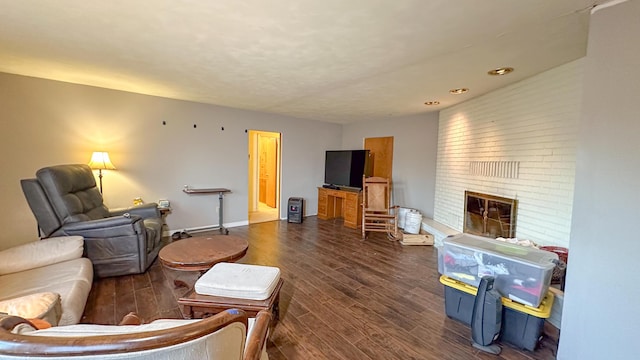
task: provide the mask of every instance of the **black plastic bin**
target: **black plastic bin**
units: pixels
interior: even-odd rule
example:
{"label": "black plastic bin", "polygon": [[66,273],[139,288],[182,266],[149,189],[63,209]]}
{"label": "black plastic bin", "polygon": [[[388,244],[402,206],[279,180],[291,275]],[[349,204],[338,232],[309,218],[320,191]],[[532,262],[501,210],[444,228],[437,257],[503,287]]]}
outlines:
{"label": "black plastic bin", "polygon": [[[549,291],[542,301],[541,305],[537,308],[515,302],[509,299],[503,298],[502,330],[499,338],[501,342],[508,343],[522,349],[535,350],[541,337],[545,320],[550,316],[554,295]],[[470,326],[477,288],[446,276],[442,275],[439,280],[445,287],[445,311],[447,316]]]}

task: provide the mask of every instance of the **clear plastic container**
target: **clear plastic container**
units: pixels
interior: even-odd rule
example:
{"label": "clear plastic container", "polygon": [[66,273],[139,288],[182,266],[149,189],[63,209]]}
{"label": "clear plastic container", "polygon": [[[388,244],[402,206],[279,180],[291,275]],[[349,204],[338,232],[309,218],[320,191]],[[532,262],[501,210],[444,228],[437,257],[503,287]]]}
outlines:
{"label": "clear plastic container", "polygon": [[491,276],[495,278],[494,287],[504,297],[529,306],[538,307],[548,290],[555,265],[558,260],[558,254],[530,247],[526,247],[489,238],[468,234],[461,234],[456,236],[444,239],[443,243],[442,254],[439,259],[443,274],[449,277],[477,287],[482,276]]}

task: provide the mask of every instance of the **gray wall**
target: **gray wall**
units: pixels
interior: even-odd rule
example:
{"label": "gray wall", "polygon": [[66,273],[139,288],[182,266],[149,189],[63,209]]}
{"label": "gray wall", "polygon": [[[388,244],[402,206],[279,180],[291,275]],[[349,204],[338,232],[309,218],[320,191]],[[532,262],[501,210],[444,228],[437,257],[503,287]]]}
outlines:
{"label": "gray wall", "polygon": [[639,351],[637,342],[640,331],[640,312],[637,307],[640,296],[637,270],[640,263],[640,240],[637,227],[638,219],[640,164],[639,150],[640,118],[638,109],[640,98],[640,49],[638,37],[640,33],[640,1],[630,1],[599,10],[592,15],[584,80],[584,93],[577,162],[574,207],[565,301],[558,359],[637,359]]}
{"label": "gray wall", "polygon": [[393,204],[405,207],[419,209],[424,216],[433,218],[434,206],[438,129],[438,113],[431,113],[371,122],[347,124],[343,126],[342,145],[344,149],[363,149],[364,138],[394,136],[393,170]]}
{"label": "gray wall", "polygon": [[103,179],[105,201],[111,207],[131,206],[133,197],[141,197],[147,202],[170,199],[173,209],[167,220],[170,229],[194,228],[215,225],[219,222],[216,212],[217,195],[190,196],[181,192],[185,183],[194,187],[228,187],[233,192],[225,197],[225,223],[242,224],[248,221],[248,136],[244,129],[282,132],[282,216],[286,216],[286,200],[292,196],[305,197],[306,214],[315,214],[317,210],[317,187],[323,183],[325,150],[341,146],[341,125],[221,107],[0,73],[0,129],[3,138],[0,147],[2,154],[0,188],[3,205],[0,209],[0,249],[37,239],[36,224],[18,184],[21,178],[33,177],[37,169],[48,165],[68,163],[87,163],[94,150],[108,150],[117,170],[106,171]]}

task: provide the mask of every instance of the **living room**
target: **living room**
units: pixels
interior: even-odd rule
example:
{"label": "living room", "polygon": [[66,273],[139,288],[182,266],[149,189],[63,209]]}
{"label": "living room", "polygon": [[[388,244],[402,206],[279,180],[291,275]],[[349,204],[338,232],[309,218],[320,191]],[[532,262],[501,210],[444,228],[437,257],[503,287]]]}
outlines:
{"label": "living room", "polygon": [[[551,211],[557,220],[534,216],[535,210],[519,212],[518,228],[529,231],[518,235],[570,247],[571,257],[559,358],[629,358],[633,353],[633,335],[638,331],[638,316],[631,306],[638,293],[633,287],[632,271],[627,264],[634,264],[638,246],[633,235],[631,206],[639,200],[632,180],[640,171],[635,155],[638,149],[633,137],[640,130],[634,116],[637,101],[639,72],[630,65],[638,62],[638,45],[632,34],[639,32],[634,20],[640,14],[637,2],[631,0],[593,13],[587,56],[470,101],[437,112],[359,123],[339,124],[177,100],[4,73],[0,74],[3,134],[3,174],[0,179],[5,205],[0,212],[3,229],[2,248],[37,239],[36,223],[21,193],[19,179],[31,177],[40,167],[64,163],[87,163],[92,151],[108,150],[117,169],[104,172],[104,199],[111,207],[129,206],[134,198],[141,197],[148,202],[169,198],[173,210],[166,220],[170,230],[195,229],[216,224],[217,216],[213,197],[191,197],[181,192],[185,184],[197,187],[229,187],[232,191],[225,199],[225,225],[230,227],[247,224],[247,129],[282,132],[282,202],[292,196],[304,197],[306,216],[313,216],[317,207],[316,187],[322,185],[324,150],[361,147],[363,137],[394,136],[394,178],[396,204],[421,210],[424,215],[460,230],[459,210],[447,207],[453,200],[437,190],[445,181],[438,162],[447,139],[442,127],[458,118],[457,113],[472,114],[475,108],[490,108],[489,113],[510,117],[514,112],[502,113],[500,105],[530,102],[532,107],[551,110],[541,116],[552,123],[562,119],[566,127],[555,141],[578,144],[560,155],[561,168],[551,167],[550,182],[558,187],[541,186],[541,190],[562,198]],[[628,85],[623,95],[615,92],[617,87],[602,84]],[[519,199],[526,199],[526,193],[512,189]],[[493,194],[499,186],[489,185],[484,190]],[[552,224],[542,232],[534,232],[544,223]],[[520,118],[533,116],[520,107]],[[602,67],[609,64],[617,65],[602,74]],[[541,94],[549,95],[549,103],[540,100]],[[566,86],[556,87],[559,76]],[[620,30],[606,28],[615,24]]]}

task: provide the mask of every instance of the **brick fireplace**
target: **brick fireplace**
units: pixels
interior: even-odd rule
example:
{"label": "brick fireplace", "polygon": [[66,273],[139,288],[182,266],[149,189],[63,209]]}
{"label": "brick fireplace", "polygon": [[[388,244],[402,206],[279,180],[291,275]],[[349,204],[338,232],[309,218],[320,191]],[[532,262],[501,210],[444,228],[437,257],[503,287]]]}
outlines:
{"label": "brick fireplace", "polygon": [[[581,100],[581,61],[575,61],[506,87],[442,110],[439,115],[436,185],[433,220],[460,232],[465,231],[465,222],[482,225],[485,220],[483,216],[467,216],[464,211],[467,204],[464,191],[472,191],[517,200],[517,233],[512,222],[508,236],[531,240],[539,244],[568,246],[570,236],[576,161],[576,140]],[[480,231],[495,235],[504,222],[493,221],[493,212],[486,217],[487,229],[482,226]]]}
{"label": "brick fireplace", "polygon": [[467,233],[496,238],[498,237],[511,238],[515,237],[517,200],[478,192],[465,191],[465,198],[464,221],[463,231]]}

